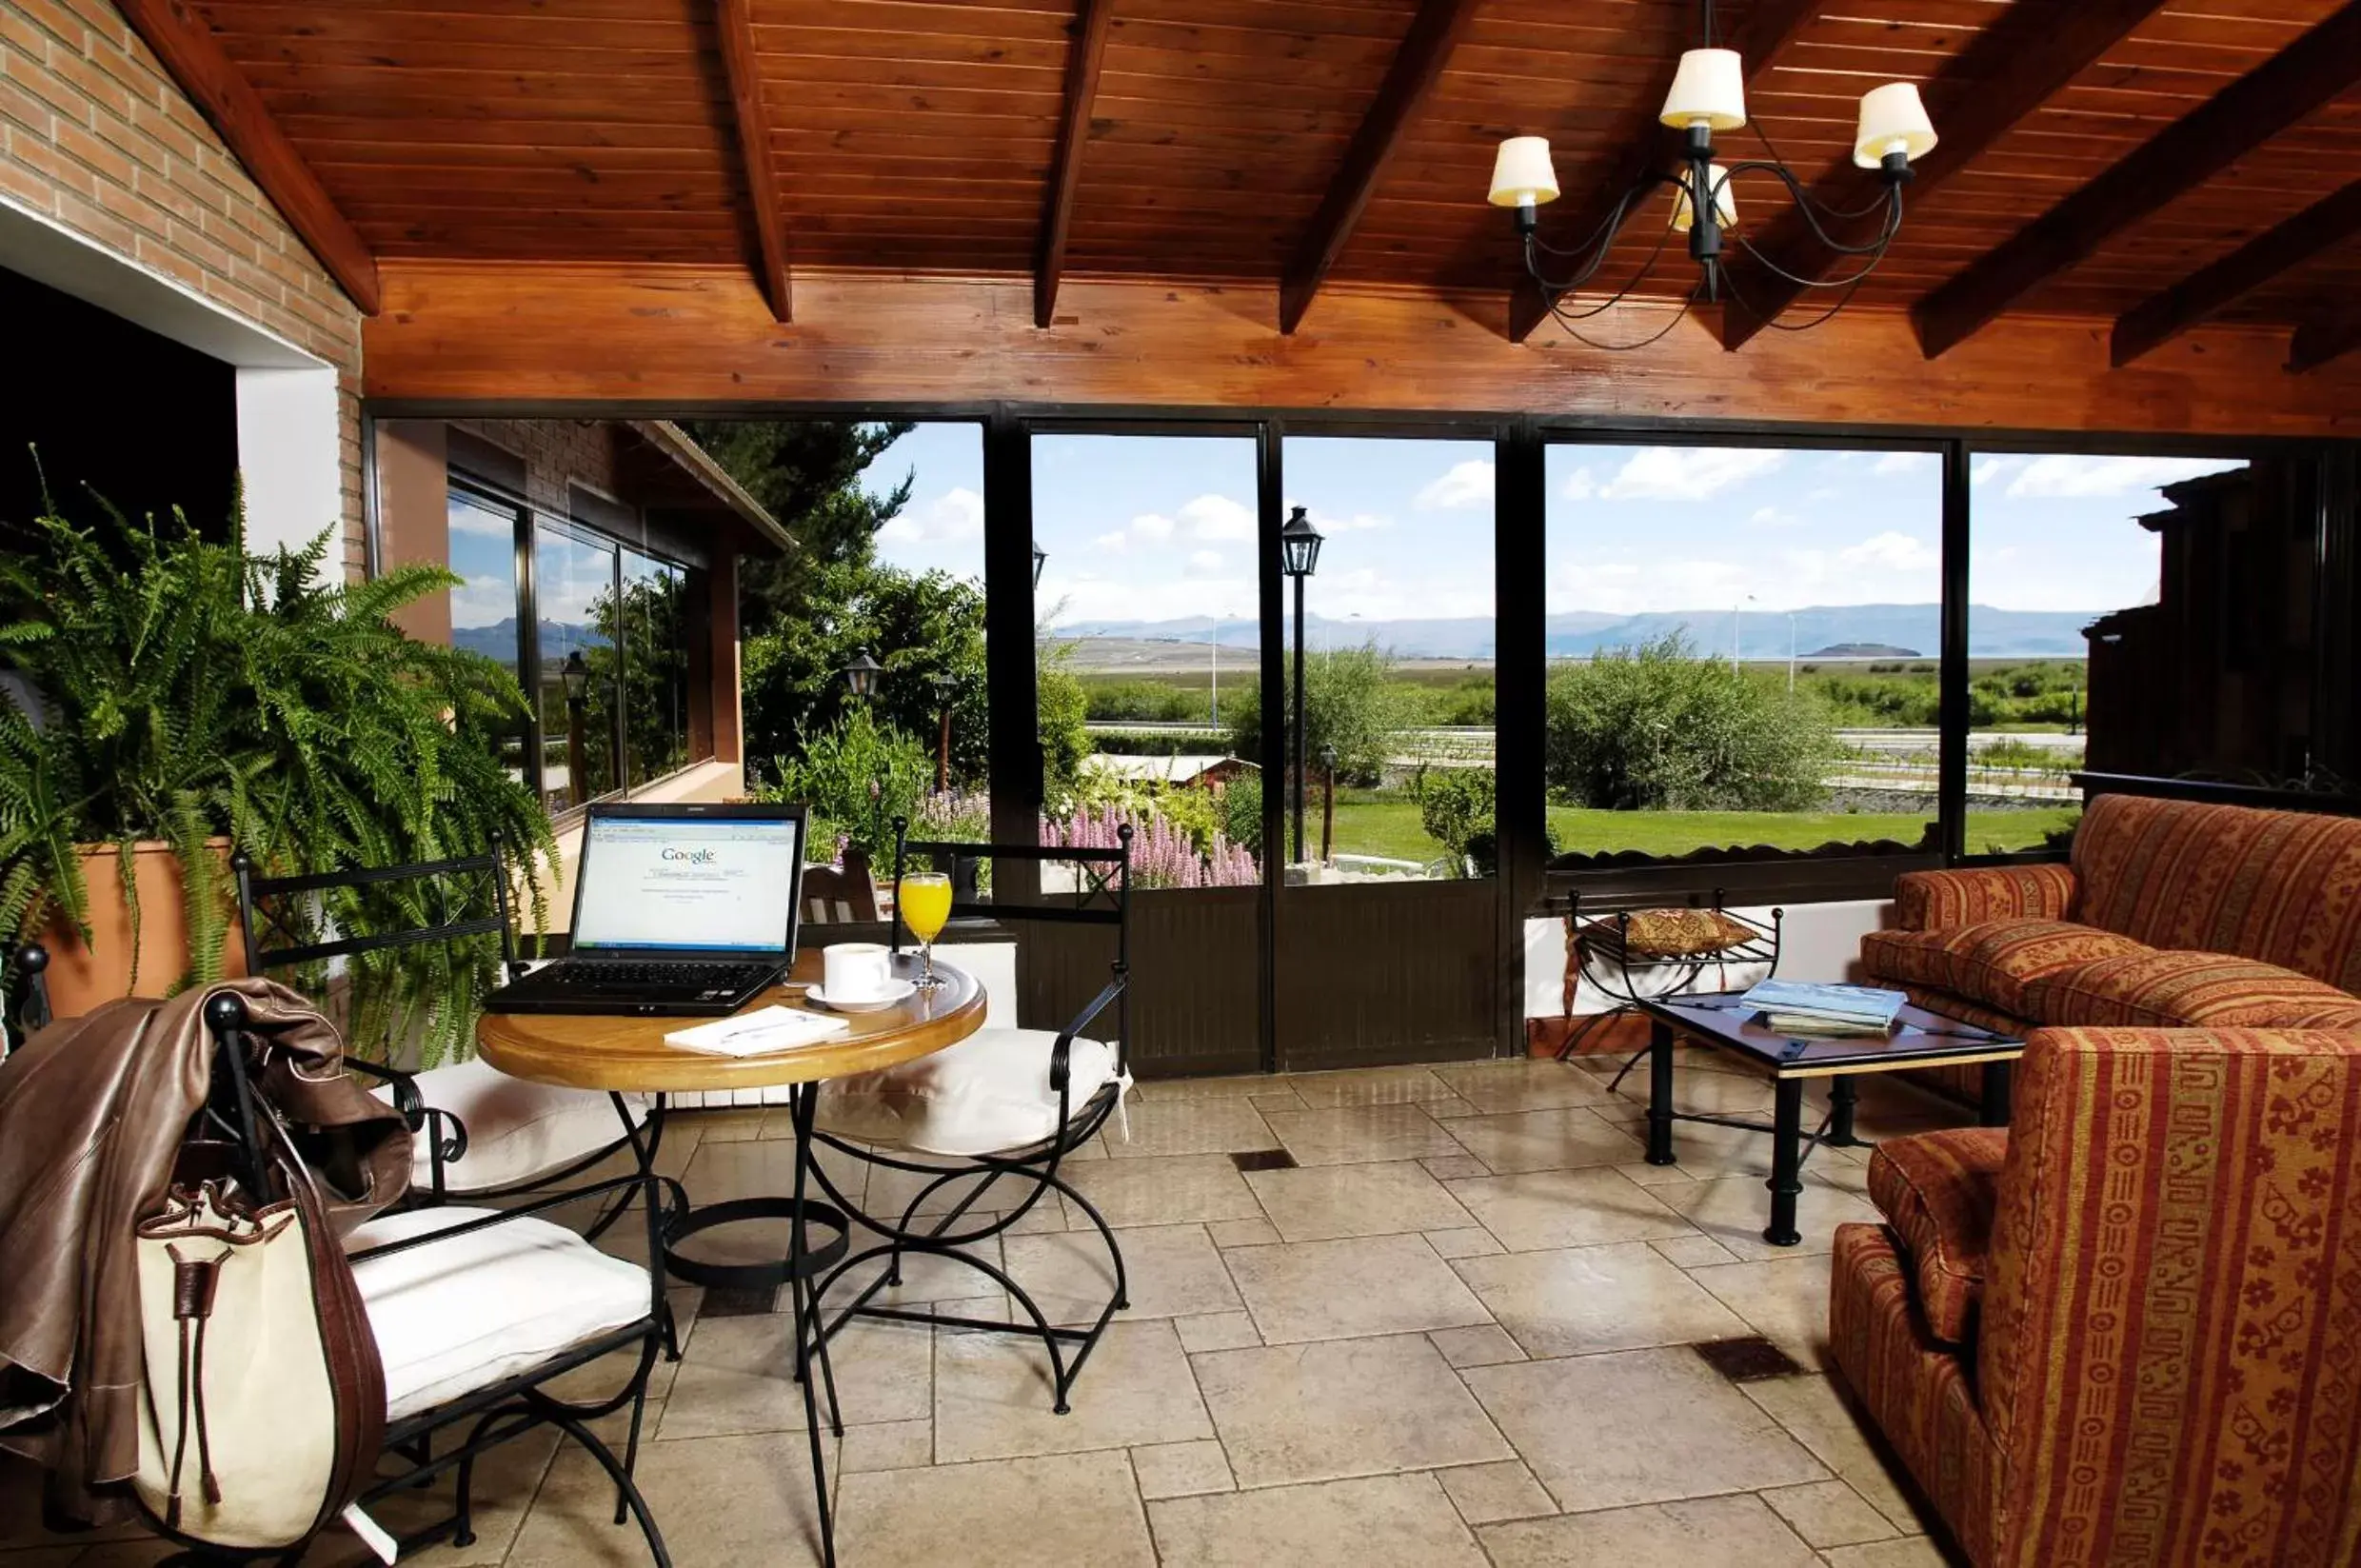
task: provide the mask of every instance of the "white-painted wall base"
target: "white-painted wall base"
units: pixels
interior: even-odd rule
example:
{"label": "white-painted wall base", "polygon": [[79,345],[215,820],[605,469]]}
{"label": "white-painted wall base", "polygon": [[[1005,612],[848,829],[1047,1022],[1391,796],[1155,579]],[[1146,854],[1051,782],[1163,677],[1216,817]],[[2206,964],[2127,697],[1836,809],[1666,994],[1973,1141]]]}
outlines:
{"label": "white-painted wall base", "polygon": [[[1892,901],[1867,900],[1786,906],[1778,974],[1784,979],[1840,982],[1858,980],[1858,952],[1861,936],[1892,923]],[[1525,1017],[1532,1018],[1564,1016],[1561,989],[1565,960],[1563,923],[1558,919],[1531,919],[1525,922]],[[1616,1003],[1585,981],[1572,1009],[1577,1016],[1602,1011]],[[1736,989],[1763,977],[1761,966],[1731,965],[1729,984]],[[1753,919],[1768,921],[1770,908],[1736,908],[1732,912]]]}

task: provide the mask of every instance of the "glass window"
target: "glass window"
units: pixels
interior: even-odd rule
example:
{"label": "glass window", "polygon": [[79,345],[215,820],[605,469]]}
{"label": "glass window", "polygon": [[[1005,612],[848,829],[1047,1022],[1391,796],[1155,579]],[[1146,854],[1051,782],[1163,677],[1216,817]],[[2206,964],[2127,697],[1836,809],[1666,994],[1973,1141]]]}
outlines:
{"label": "glass window", "polygon": [[[519,605],[516,557],[518,508],[453,487],[448,494],[446,507],[449,568],[464,581],[449,593],[453,645],[490,658],[516,677],[519,667]],[[514,733],[502,742],[503,762],[513,777],[524,778],[527,724],[521,719]]]}
{"label": "glass window", "polygon": [[[2308,703],[2296,702],[2293,727],[2273,702],[2255,702],[2256,651],[2302,645],[2309,621],[2310,534],[2293,520],[2293,466],[2230,458],[1980,453],[1972,458],[1969,649],[1972,662],[1967,850],[1973,854],[2040,847],[2077,818],[2079,796],[2069,776],[2082,768],[2161,777],[2194,772],[2252,782],[2287,782],[2304,770]],[[2309,682],[2309,652],[2285,663],[2297,682]]]}
{"label": "glass window", "polygon": [[[1035,609],[1045,843],[1105,847],[1124,822],[1134,825],[1134,884],[1142,888],[1256,884],[1261,877],[1261,817],[1257,466],[1255,442],[1241,437],[1043,435],[1032,441],[1034,546],[1042,554]],[[1071,867],[1044,866],[1045,885]]]}
{"label": "glass window", "polygon": [[[564,811],[617,789],[616,716],[617,670],[617,546],[568,526],[544,521],[535,527],[534,585],[540,679],[537,705],[542,740],[542,789],[550,811]],[[565,677],[568,666],[587,671],[585,696],[569,700]]]}
{"label": "glass window", "polygon": [[618,618],[624,650],[622,710],[628,784],[637,786],[685,765],[689,759],[688,706],[689,659],[685,621],[684,574],[679,567],[626,549],[622,555],[621,612]]}
{"label": "glass window", "polygon": [[[1483,877],[1496,869],[1494,756],[1494,456],[1490,442],[1291,437],[1283,451],[1288,512],[1300,506],[1321,540],[1304,588],[1302,843],[1293,855],[1308,881]],[[1286,584],[1290,774],[1296,743],[1294,583]],[[1288,802],[1291,841],[1297,801]]]}
{"label": "glass window", "polygon": [[1635,851],[1670,857],[1703,848],[1762,847],[1792,852],[1863,842],[1920,845],[1935,824],[1940,613],[1941,463],[1934,452],[1562,444],[1547,452],[1548,826],[1559,856]]}

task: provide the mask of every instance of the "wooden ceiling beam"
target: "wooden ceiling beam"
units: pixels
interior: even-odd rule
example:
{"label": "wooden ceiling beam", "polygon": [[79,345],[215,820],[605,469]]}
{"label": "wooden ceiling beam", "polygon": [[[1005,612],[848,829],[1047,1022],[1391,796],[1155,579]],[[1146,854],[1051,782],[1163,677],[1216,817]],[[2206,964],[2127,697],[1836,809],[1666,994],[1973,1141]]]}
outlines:
{"label": "wooden ceiling beam", "polygon": [[[1663,62],[1646,95],[1618,129],[1614,144],[1623,149],[1606,177],[1586,195],[1574,219],[1560,230],[1577,238],[1595,233],[1606,221],[1625,193],[1648,175],[1668,166],[1676,147],[1659,122],[1659,109],[1672,85],[1678,63],[1677,54]],[[1738,51],[1743,61],[1746,86],[1751,89],[1819,8],[1816,0],[1758,0],[1721,43]],[[1510,311],[1510,341],[1521,343],[1548,313],[1529,277],[1517,286]]]}
{"label": "wooden ceiling beam", "polygon": [[2350,306],[2327,309],[2298,326],[2291,340],[2287,369],[2296,375],[2310,372],[2361,350],[2361,308]]}
{"label": "wooden ceiling beam", "polygon": [[118,0],[119,10],[218,133],[246,172],[365,316],[377,315],[382,297],[376,259],[269,112],[259,94],[220,45],[208,24],[186,0]]}
{"label": "wooden ceiling beam", "polygon": [[2153,295],[2116,320],[2111,337],[2111,360],[2117,368],[2130,364],[2206,320],[2273,279],[2361,233],[2361,181],[2355,181],[2252,240],[2234,251]]}
{"label": "wooden ceiling beam", "polygon": [[1034,324],[1043,329],[1051,326],[1062,271],[1092,106],[1095,100],[1113,10],[1113,0],[1080,0],[1063,81],[1061,110],[1041,227],[1034,278]]}
{"label": "wooden ceiling beam", "polygon": [[1407,128],[1431,92],[1478,8],[1477,0],[1421,0],[1373,103],[1357,129],[1310,225],[1281,276],[1280,327],[1282,334],[1292,334],[1349,239]]}
{"label": "wooden ceiling beam", "polygon": [[716,25],[731,96],[735,140],[750,197],[757,245],[754,266],[758,284],[776,322],[784,324],[792,320],[792,285],[778,172],[774,163],[768,117],[764,99],[748,0],[716,0]]}
{"label": "wooden ceiling beam", "polygon": [[2361,0],[2351,0],[2288,48],[2164,129],[2055,207],[1919,301],[1911,311],[1926,358],[1938,358],[2045,283],[2078,265],[2112,238],[2197,187],[2361,81]]}
{"label": "wooden ceiling beam", "polygon": [[[1906,213],[1991,149],[2006,134],[2163,6],[2164,0],[2078,0],[2071,6],[2011,5],[1975,34],[1921,90],[1939,137],[1936,147],[1915,164],[1904,195]],[[1792,206],[1730,257],[1722,331],[1725,347],[1735,351],[1775,322],[1811,289],[1795,277],[1819,282],[1834,272],[1856,270],[1861,261],[1829,249],[1802,214]],[[1821,210],[1848,211],[1863,207],[1880,188],[1876,174],[1856,169],[1848,155],[1832,164],[1809,189],[1809,197]],[[1835,239],[1856,247],[1875,240],[1883,209],[1829,227]]]}

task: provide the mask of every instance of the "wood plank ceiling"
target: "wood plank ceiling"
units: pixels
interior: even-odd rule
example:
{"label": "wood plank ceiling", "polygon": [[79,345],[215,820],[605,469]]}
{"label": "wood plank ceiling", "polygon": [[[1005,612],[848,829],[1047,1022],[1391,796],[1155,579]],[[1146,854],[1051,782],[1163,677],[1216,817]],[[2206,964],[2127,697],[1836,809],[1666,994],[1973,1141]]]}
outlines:
{"label": "wood plank ceiling", "polygon": [[[1697,40],[1691,0],[137,0],[123,7],[203,107],[268,160],[255,173],[342,276],[394,257],[746,265],[784,321],[798,269],[1032,277],[1039,323],[1055,332],[1061,276],[1283,283],[1282,329],[1319,331],[1321,289],[1514,290],[1522,273],[1507,219],[1482,202],[1495,144],[1513,132],[1549,135],[1568,199],[1544,212],[1544,236],[1566,244],[1621,183],[1676,146],[1653,116],[1679,50]],[[1776,151],[1807,185],[1847,207],[1875,188],[1845,162],[1857,94],[1882,79],[1916,80],[1953,147],[1937,151],[1887,264],[1857,291],[1860,305],[1910,312],[1931,355],[2006,310],[2114,323],[2120,362],[2209,320],[2287,330],[2303,367],[2360,347],[2361,0],[1733,0],[1721,26],[1747,51],[1755,126],[1723,141],[1741,157]],[[1775,183],[1740,182],[1741,232],[1792,271],[1813,259]],[[1736,273],[1755,312],[1726,311],[1724,341],[1738,348],[1772,316],[1790,327],[1821,308],[1743,256]],[[1642,292],[1677,301],[1696,275],[1676,246],[1647,271]],[[1601,280],[1639,272],[1660,228],[1647,221],[1617,248]]]}

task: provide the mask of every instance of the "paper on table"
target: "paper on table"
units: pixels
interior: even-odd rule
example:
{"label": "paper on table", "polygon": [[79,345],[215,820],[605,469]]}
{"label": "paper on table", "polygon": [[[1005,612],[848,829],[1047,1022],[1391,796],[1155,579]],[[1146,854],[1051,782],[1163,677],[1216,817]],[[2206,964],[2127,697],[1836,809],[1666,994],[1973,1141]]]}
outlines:
{"label": "paper on table", "polygon": [[850,1023],[845,1018],[821,1015],[774,1004],[760,1010],[666,1033],[665,1040],[671,1045],[737,1058],[772,1053],[822,1042],[846,1032]]}

